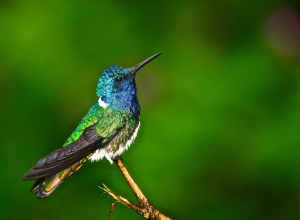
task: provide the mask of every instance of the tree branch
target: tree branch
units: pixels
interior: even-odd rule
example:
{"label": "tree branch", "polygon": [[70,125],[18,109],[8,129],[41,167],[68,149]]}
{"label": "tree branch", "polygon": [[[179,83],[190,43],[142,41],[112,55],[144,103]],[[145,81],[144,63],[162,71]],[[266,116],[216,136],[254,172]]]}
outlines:
{"label": "tree branch", "polygon": [[[143,193],[135,182],[132,177],[123,163],[122,158],[118,157],[114,159],[114,161],[117,165],[126,181],[139,202],[139,204],[136,204],[130,201],[109,189],[106,185],[103,184],[104,187],[103,190],[113,197],[117,202],[119,202],[133,210],[142,216],[146,219],[153,220],[171,220],[171,219],[160,212],[147,198]],[[115,203],[113,203],[110,210],[109,215],[109,219],[115,206]]]}

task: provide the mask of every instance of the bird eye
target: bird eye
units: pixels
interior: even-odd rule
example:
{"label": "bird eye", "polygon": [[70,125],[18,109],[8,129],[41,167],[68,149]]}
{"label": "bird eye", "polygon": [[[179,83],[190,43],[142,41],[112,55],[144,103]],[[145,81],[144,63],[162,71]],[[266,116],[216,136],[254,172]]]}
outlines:
{"label": "bird eye", "polygon": [[113,80],[118,83],[119,83],[123,81],[123,78],[121,77],[117,77]]}

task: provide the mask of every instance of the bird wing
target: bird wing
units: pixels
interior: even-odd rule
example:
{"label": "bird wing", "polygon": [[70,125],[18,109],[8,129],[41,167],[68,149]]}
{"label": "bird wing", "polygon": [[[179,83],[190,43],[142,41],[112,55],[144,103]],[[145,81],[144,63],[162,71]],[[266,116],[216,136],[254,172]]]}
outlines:
{"label": "bird wing", "polygon": [[25,180],[35,179],[55,174],[71,166],[75,163],[86,157],[105,144],[106,144],[107,140],[103,143],[104,138],[97,134],[95,125],[92,125],[84,130],[83,134],[75,141],[64,147],[54,151],[48,155],[42,158],[37,162],[35,166],[30,169],[21,179]]}
{"label": "bird wing", "polygon": [[[116,123],[115,126],[114,132],[107,136],[103,133],[99,132],[99,128],[103,127],[97,124],[94,116],[89,116],[93,114],[88,114],[83,120],[81,124],[77,127],[84,131],[82,133],[75,141],[68,141],[70,138],[67,141],[65,145],[61,148],[54,151],[48,155],[42,158],[37,162],[35,166],[30,169],[22,178],[24,180],[29,180],[36,179],[56,174],[85,158],[91,154],[98,149],[104,146],[114,138],[119,132],[124,125],[121,123]],[[99,106],[94,105],[90,111],[95,111],[96,107],[99,111]],[[105,117],[104,114],[100,114],[101,119],[105,121]],[[85,128],[81,127],[83,123]],[[100,109],[101,112],[104,109]],[[75,131],[73,134],[77,132]]]}

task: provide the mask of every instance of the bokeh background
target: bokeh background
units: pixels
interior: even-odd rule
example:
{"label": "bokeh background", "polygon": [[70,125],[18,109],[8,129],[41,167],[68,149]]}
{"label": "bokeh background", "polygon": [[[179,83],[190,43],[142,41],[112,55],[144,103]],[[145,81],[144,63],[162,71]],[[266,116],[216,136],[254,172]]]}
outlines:
{"label": "bokeh background", "polygon": [[[164,53],[140,71],[137,77],[138,93],[142,109],[141,120],[142,126],[134,145],[123,156],[124,162],[148,198],[164,213],[174,219],[228,220],[243,219],[300,219],[300,42],[300,4],[298,0],[252,0],[150,1],[92,0],[88,1],[70,0],[25,0],[1,0],[0,5],[0,148],[1,158],[0,219],[107,219],[110,205],[114,200],[97,187],[103,183],[127,198],[136,201],[115,165],[111,165],[105,160],[95,163],[86,163],[81,170],[65,182],[46,200],[37,200],[33,193],[28,193],[33,181],[21,182],[21,177],[41,157],[60,147],[71,133],[96,99],[95,91],[98,79],[104,69],[115,63],[129,68],[157,52]],[[111,219],[143,219],[139,215],[118,203]]]}

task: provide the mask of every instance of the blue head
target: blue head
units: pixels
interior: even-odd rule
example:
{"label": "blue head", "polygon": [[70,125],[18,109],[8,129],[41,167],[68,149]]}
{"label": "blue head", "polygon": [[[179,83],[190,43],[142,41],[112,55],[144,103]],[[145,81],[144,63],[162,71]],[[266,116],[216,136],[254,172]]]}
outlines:
{"label": "blue head", "polygon": [[97,95],[101,98],[102,101],[114,109],[122,111],[128,113],[134,117],[138,117],[140,113],[140,108],[137,96],[137,92],[135,80],[135,77],[138,70],[152,60],[159,56],[162,53],[159,53],[154,55],[137,65],[133,67],[129,68],[124,68],[120,66],[114,65],[104,71],[102,75],[99,79],[98,84],[96,91]]}

